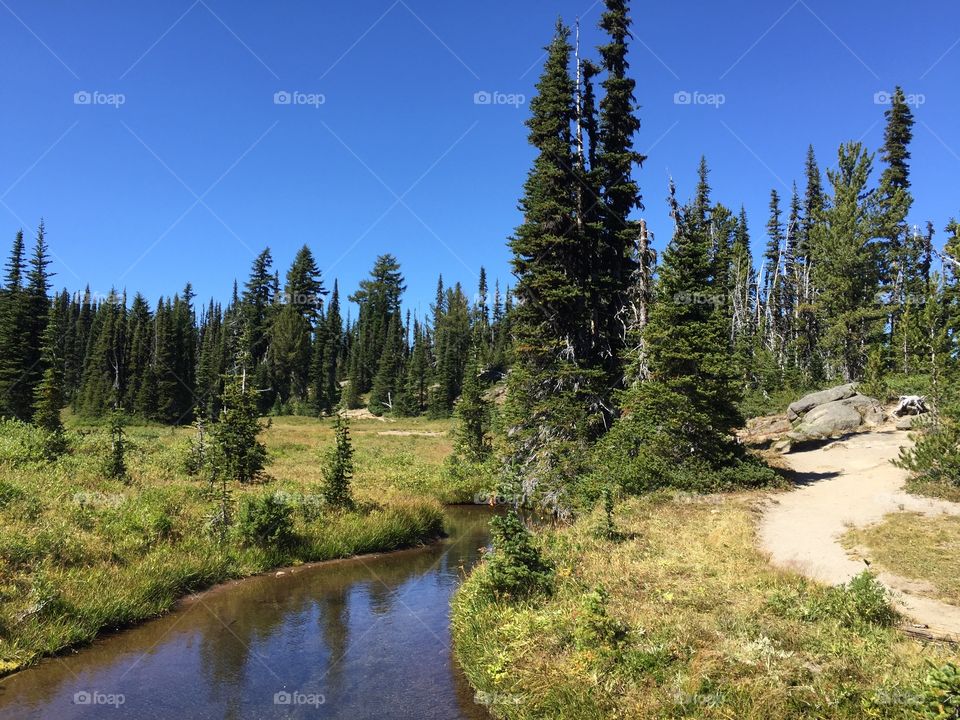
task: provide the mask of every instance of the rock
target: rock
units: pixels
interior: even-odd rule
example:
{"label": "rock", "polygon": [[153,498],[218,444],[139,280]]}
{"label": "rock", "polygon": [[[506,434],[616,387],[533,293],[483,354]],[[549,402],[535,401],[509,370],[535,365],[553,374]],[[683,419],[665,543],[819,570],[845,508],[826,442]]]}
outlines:
{"label": "rock", "polygon": [[911,430],[913,427],[915,416],[908,415],[897,419],[895,426],[897,430]]}
{"label": "rock", "polygon": [[790,438],[784,437],[774,443],[770,448],[774,451],[783,454],[788,454],[792,449],[793,444]]}
{"label": "rock", "polygon": [[858,399],[872,400],[863,395],[858,398],[847,398],[818,405],[809,411],[798,425],[787,435],[795,442],[801,442],[809,440],[830,438],[856,431],[864,422],[859,407],[867,408],[871,406]]}
{"label": "rock", "polygon": [[787,411],[787,418],[793,421],[816,407],[829,403],[853,397],[856,393],[856,383],[850,383],[809,394],[791,404]]}
{"label": "rock", "polygon": [[749,419],[744,429],[738,435],[741,442],[749,446],[761,448],[766,447],[772,442],[780,438],[792,429],[792,425],[785,415],[774,415]]}
{"label": "rock", "polygon": [[884,424],[887,419],[886,413],[881,406],[878,405],[868,409],[862,414],[863,424],[872,427],[878,427]]}

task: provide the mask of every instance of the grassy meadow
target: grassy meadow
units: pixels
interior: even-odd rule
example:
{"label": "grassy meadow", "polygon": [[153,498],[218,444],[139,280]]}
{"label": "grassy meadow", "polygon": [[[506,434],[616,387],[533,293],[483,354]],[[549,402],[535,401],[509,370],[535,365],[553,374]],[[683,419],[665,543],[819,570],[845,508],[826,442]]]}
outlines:
{"label": "grassy meadow", "polygon": [[881,522],[867,528],[850,530],[843,538],[845,546],[864,553],[875,566],[909,579],[929,583],[933,590],[933,595],[951,604],[960,604],[960,517],[945,515],[929,517],[914,513],[894,513],[885,517]]}
{"label": "grassy meadow", "polygon": [[598,512],[567,527],[539,533],[538,543],[555,568],[553,594],[509,602],[492,594],[483,582],[489,566],[481,565],[460,590],[454,602],[453,629],[456,655],[479,694],[498,718],[522,719],[677,718],[759,720],[782,718],[923,718],[917,709],[929,688],[928,673],[956,656],[956,647],[921,643],[897,632],[896,617],[884,592],[866,575],[844,588],[826,588],[770,566],[754,542],[760,494],[742,494],[695,497],[660,495],[628,500],[615,509],[615,539],[600,531],[604,517]]}
{"label": "grassy meadow", "polygon": [[28,428],[7,423],[0,427],[0,674],[11,672],[44,656],[93,639],[99,632],[127,625],[169,610],[179,597],[222,581],[286,565],[400,548],[430,541],[442,534],[442,503],[468,501],[479,488],[453,487],[444,479],[443,462],[450,449],[450,421],[402,420],[391,422],[356,420],[350,425],[355,453],[354,511],[334,511],[324,507],[320,493],[323,465],[321,453],[333,443],[332,422],[305,418],[274,417],[263,435],[270,457],[267,482],[243,486],[231,485],[231,505],[238,508],[246,497],[274,494],[292,509],[293,541],[282,547],[245,542],[231,533],[223,541],[208,525],[219,498],[207,480],[187,475],[184,466],[193,429],[143,425],[127,427],[129,483],[106,478],[103,466],[111,444],[106,428],[70,423],[71,452],[52,462],[43,461],[37,436]]}

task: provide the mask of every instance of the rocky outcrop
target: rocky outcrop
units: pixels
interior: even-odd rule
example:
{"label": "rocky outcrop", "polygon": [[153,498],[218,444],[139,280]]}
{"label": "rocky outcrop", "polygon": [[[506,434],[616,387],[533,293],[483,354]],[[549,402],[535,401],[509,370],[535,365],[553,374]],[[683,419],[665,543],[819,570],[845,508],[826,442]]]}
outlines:
{"label": "rocky outcrop", "polygon": [[814,441],[840,437],[884,424],[887,420],[887,414],[877,399],[858,393],[855,384],[846,384],[810,394],[791,404],[785,414],[752,419],[740,437],[743,443],[756,447],[770,447],[781,452],[788,452],[795,446]]}
{"label": "rocky outcrop", "polygon": [[787,418],[791,421],[796,420],[814,408],[829,403],[850,398],[857,394],[856,389],[856,384],[850,383],[809,394],[790,404],[787,410]]}
{"label": "rocky outcrop", "polygon": [[832,438],[855,432],[863,426],[875,427],[885,421],[885,415],[877,399],[859,394],[855,394],[851,396],[817,405],[806,412],[787,436],[793,443]]}

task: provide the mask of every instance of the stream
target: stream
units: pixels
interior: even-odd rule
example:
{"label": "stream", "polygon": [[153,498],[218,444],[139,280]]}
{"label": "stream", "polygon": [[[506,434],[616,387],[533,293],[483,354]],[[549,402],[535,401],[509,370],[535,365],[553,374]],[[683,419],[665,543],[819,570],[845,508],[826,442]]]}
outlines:
{"label": "stream", "polygon": [[198,719],[311,718],[465,720],[489,718],[452,658],[449,628],[450,597],[489,539],[487,508],[453,507],[446,511],[449,538],[428,547],[299,568],[229,583],[193,597],[169,615],[108,636],[74,653],[51,659],[0,681],[0,720],[134,718],[138,720]]}

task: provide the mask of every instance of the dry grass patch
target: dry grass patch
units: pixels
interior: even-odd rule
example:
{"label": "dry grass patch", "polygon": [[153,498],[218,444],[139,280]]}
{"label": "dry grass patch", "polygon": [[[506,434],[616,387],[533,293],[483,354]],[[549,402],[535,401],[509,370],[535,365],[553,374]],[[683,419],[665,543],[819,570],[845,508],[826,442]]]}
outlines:
{"label": "dry grass patch", "polygon": [[494,600],[482,591],[482,565],[454,600],[455,650],[469,677],[500,718],[735,718],[739,719],[905,717],[906,708],[886,702],[895,690],[910,686],[927,672],[926,658],[939,663],[950,656],[949,648],[907,640],[890,627],[891,614],[885,596],[865,577],[849,590],[831,590],[771,567],[755,545],[757,494],[721,497],[633,499],[617,509],[616,524],[626,540],[615,542],[598,538],[599,514],[540,537],[544,553],[557,565],[557,584],[551,597],[517,604]]}
{"label": "dry grass patch", "polygon": [[931,517],[913,513],[894,513],[887,516],[879,523],[867,528],[850,530],[843,538],[844,545],[849,548],[863,549],[870,560],[881,568],[906,578],[928,582],[936,588],[936,596],[949,603],[960,605],[960,517],[946,515]]}

